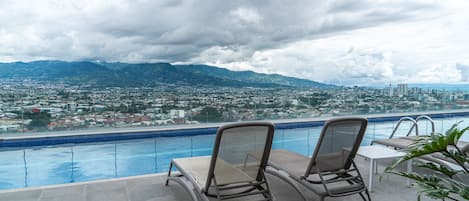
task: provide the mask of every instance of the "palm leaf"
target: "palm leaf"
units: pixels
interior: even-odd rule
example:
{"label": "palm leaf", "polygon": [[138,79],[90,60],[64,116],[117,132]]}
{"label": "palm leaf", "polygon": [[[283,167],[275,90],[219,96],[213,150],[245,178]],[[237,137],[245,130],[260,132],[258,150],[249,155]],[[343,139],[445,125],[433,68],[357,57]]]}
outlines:
{"label": "palm leaf", "polygon": [[[458,149],[457,145],[460,139],[469,128],[458,129],[459,121],[443,134],[433,134],[432,136],[420,137],[412,144],[406,149],[407,153],[406,155],[392,163],[385,171],[388,174],[395,174],[415,181],[414,185],[421,189],[417,198],[417,200],[421,200],[422,194],[434,199],[446,200],[447,198],[453,200],[459,200],[459,198],[454,198],[455,194],[466,200],[469,200],[469,186],[466,184],[456,179],[460,176],[466,177],[469,172],[465,165],[469,163],[469,158]],[[409,160],[438,152],[452,159],[460,165],[465,170],[462,171],[450,169],[443,165],[431,163],[417,163],[417,166],[423,168],[431,170],[439,174],[425,175],[421,175],[417,173],[397,172],[393,171],[397,165],[401,164]]]}
{"label": "palm leaf", "polygon": [[430,169],[437,172],[441,173],[451,178],[455,175],[462,172],[463,171],[457,171],[450,169],[445,166],[438,164],[438,165],[434,163],[429,162],[427,163],[417,163],[417,166],[420,167]]}

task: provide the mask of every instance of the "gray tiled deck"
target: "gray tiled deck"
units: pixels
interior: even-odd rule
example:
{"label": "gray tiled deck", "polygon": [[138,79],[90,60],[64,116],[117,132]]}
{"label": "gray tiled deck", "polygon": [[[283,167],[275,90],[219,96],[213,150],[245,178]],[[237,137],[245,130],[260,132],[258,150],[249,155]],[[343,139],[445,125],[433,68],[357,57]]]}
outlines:
{"label": "gray tiled deck", "polygon": [[[182,188],[175,183],[170,184],[168,187],[164,186],[165,175],[161,174],[140,176],[98,181],[70,184],[58,186],[52,186],[36,188],[0,191],[0,201],[189,201],[190,199]],[[383,177],[381,182],[377,181],[379,177],[376,176],[374,191],[371,195],[374,201],[417,201],[417,190],[405,186],[406,180],[397,176],[391,175]],[[292,201],[301,200],[299,196],[285,183],[270,175],[268,178],[276,200],[283,201]],[[357,162],[363,175],[367,180],[368,166],[369,162],[357,157]],[[327,201],[350,201],[361,200],[359,196],[351,196],[342,198],[326,198]],[[317,200],[317,198],[311,193],[307,193],[309,200]],[[383,170],[382,165],[379,170]]]}

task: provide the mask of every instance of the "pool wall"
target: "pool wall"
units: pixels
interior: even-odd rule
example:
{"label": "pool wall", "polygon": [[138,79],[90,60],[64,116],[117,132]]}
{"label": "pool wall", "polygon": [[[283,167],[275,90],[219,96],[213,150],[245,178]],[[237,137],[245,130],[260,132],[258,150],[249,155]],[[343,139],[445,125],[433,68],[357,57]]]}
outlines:
{"label": "pool wall", "polygon": [[[213,134],[216,133],[218,126],[206,126],[208,127],[188,128],[178,128],[162,130],[157,130],[130,132],[127,131],[123,132],[102,133],[94,134],[60,135],[49,136],[45,135],[46,136],[26,137],[22,138],[21,135],[10,138],[0,138],[0,148],[26,147],[39,146],[47,146],[63,144],[78,143],[104,142],[108,141],[127,140],[160,137],[168,137],[189,136]],[[464,116],[469,116],[469,111],[460,111],[462,112],[438,113],[422,113],[410,115],[408,114],[403,114],[384,116],[369,116],[371,117],[363,116],[368,118],[369,122],[382,122],[397,121],[403,117],[411,117],[415,118],[421,115],[427,115],[434,119]],[[324,118],[320,120],[306,121],[274,122],[276,129],[290,129],[322,126],[327,119],[334,118],[332,117],[328,118]]]}

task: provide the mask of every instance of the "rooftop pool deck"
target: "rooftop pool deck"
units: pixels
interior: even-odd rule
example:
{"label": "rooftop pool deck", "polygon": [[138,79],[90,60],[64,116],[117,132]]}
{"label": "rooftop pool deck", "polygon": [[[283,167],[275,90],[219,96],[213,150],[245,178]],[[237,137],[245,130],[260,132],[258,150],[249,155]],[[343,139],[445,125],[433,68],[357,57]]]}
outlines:
{"label": "rooftop pool deck", "polygon": [[[154,174],[95,181],[60,185],[20,189],[6,190],[0,191],[0,200],[5,201],[191,201],[191,199],[182,187],[173,182],[168,186],[164,186],[164,181],[166,177],[163,172],[162,174]],[[405,179],[394,175],[386,175],[379,182],[379,176],[375,176],[374,191],[370,194],[373,201],[417,201],[417,191],[413,188],[407,187]],[[275,177],[267,174],[267,178],[273,194],[276,201],[303,201],[300,197],[289,185]],[[368,181],[368,161],[358,157],[356,161],[363,176],[365,181]],[[363,201],[359,196],[354,195],[340,198],[326,198],[327,201]],[[314,194],[303,189],[308,200],[320,200]],[[390,161],[379,162],[379,171],[384,170],[385,165],[388,165]],[[253,197],[232,200],[241,201],[259,200],[259,197]],[[423,197],[422,201],[429,201],[429,198]],[[419,171],[418,167],[414,167],[414,171]]]}
{"label": "rooftop pool deck", "polygon": [[[203,124],[197,125],[148,128],[135,128],[58,132],[15,134],[0,134],[0,201],[7,200],[97,200],[103,196],[108,199],[100,200],[126,200],[111,196],[125,193],[127,200],[189,200],[178,193],[181,189],[174,185],[165,190],[161,182],[163,177],[160,173],[167,171],[169,161],[173,158],[207,155],[211,153],[214,135],[220,124]],[[334,117],[273,121],[276,127],[273,149],[288,149],[304,155],[311,155],[320,131],[324,121]],[[436,132],[443,132],[453,124],[462,120],[469,119],[469,110],[371,115],[365,115],[369,120],[367,131],[362,145],[369,145],[372,139],[388,137],[396,123],[401,117],[410,116],[428,115],[435,119]],[[389,181],[376,184],[375,200],[392,200],[396,192],[406,192],[402,200],[416,200],[415,192],[406,187],[394,186],[394,183],[402,179],[391,176]],[[133,187],[149,183],[160,187],[152,190],[142,186],[150,192],[141,192]],[[280,195],[278,200],[288,200],[292,193],[279,186]],[[428,133],[430,130],[428,121],[421,121],[421,133]],[[361,172],[367,172],[367,162],[360,159],[360,168]],[[104,183],[112,186],[100,192],[97,183]],[[273,183],[277,186],[287,185],[273,178]],[[61,196],[68,193],[77,194],[76,199],[72,196]],[[135,193],[147,195],[144,199],[137,195],[133,197]],[[469,121],[464,121],[461,126],[469,126]],[[396,135],[402,135],[407,132],[401,132]],[[28,199],[19,199],[25,195]],[[464,136],[467,141],[469,136]]]}

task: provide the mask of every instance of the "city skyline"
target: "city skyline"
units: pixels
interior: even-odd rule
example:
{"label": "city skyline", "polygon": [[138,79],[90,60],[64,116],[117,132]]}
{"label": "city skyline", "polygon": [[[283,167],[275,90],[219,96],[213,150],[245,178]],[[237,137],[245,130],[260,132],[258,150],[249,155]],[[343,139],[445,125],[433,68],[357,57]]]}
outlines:
{"label": "city skyline", "polygon": [[386,114],[391,113],[455,110],[463,110],[469,108],[469,91],[458,91],[419,88],[410,86],[406,84],[390,85],[386,88],[378,89],[363,87],[309,88],[278,88],[228,87],[203,87],[164,85],[157,87],[126,87],[105,87],[97,88],[87,85],[75,85],[18,79],[5,79],[0,87],[0,132],[24,132],[82,130],[100,128],[142,127],[173,125],[183,125],[205,123],[265,120],[276,120],[353,115]]}

